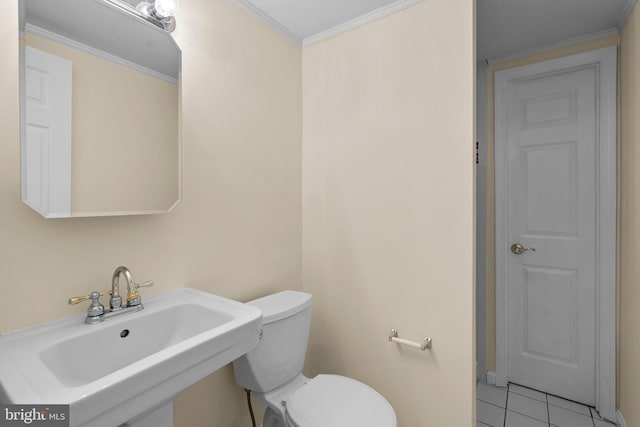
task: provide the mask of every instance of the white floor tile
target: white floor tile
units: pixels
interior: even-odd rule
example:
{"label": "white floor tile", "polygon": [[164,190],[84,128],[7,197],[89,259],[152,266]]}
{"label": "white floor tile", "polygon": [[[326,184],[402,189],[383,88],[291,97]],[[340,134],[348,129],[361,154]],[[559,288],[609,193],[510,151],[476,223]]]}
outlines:
{"label": "white floor tile", "polygon": [[551,425],[559,427],[593,427],[594,424],[592,418],[561,408],[549,404],[549,416]]}
{"label": "white floor tile", "polygon": [[544,423],[540,421],[525,416],[520,414],[509,411],[507,411],[505,427],[548,427],[548,423]]}
{"label": "white floor tile", "polygon": [[520,386],[513,384],[509,384],[509,391],[517,394],[541,401],[546,403],[546,394],[535,390]]}
{"label": "white floor tile", "polygon": [[488,385],[480,382],[477,386],[477,393],[476,395],[477,399],[500,407],[505,408],[506,404],[507,393],[506,389]]}
{"label": "white floor tile", "polygon": [[511,392],[509,392],[507,407],[508,410],[514,412],[536,419],[545,423],[548,423],[547,403]]}
{"label": "white floor tile", "polygon": [[590,411],[593,418],[597,420],[604,420],[598,413],[595,409],[596,408],[590,408]]}
{"label": "white floor tile", "polygon": [[549,404],[555,406],[570,410],[581,414],[589,417],[591,416],[590,407],[574,402],[553,396],[549,395],[547,397]]}
{"label": "white floor tile", "polygon": [[492,427],[487,424],[477,421],[476,422],[476,427]]}
{"label": "white floor tile", "polygon": [[477,421],[488,425],[492,427],[502,427],[504,423],[504,416],[505,410],[497,406],[481,401],[477,400]]}
{"label": "white floor tile", "polygon": [[594,421],[595,427],[613,427],[617,426],[617,424],[611,423],[605,420],[599,419],[594,419]]}

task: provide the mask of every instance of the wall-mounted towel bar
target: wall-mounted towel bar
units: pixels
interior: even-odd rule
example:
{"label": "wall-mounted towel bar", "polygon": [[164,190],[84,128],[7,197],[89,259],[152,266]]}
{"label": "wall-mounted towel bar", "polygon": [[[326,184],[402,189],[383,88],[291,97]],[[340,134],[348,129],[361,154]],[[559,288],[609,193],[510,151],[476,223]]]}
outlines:
{"label": "wall-mounted towel bar", "polygon": [[424,351],[432,348],[432,339],[428,337],[425,338],[423,343],[421,343],[401,338],[398,337],[398,329],[392,329],[390,334],[388,338],[390,342],[395,342],[399,344],[405,345],[419,350]]}

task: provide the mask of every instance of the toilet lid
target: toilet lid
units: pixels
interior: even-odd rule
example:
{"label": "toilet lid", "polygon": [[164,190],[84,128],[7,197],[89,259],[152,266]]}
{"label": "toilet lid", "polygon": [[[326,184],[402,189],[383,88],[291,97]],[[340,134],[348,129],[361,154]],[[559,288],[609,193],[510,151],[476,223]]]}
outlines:
{"label": "toilet lid", "polygon": [[347,377],[332,375],[318,375],[290,396],[286,402],[286,408],[289,419],[298,427],[396,427],[396,416],[390,404],[376,391],[370,387],[360,382]]}

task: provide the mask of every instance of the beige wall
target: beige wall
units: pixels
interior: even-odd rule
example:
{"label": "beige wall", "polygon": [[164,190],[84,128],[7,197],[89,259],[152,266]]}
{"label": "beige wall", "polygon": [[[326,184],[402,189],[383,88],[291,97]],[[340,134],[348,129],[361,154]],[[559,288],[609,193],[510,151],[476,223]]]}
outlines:
{"label": "beige wall", "polygon": [[487,208],[486,219],[487,238],[486,255],[487,262],[486,289],[487,314],[486,325],[487,338],[486,342],[487,356],[487,370],[495,372],[495,352],[496,346],[495,335],[495,219],[494,142],[494,73],[501,70],[584,52],[618,44],[619,36],[614,36],[603,39],[555,50],[532,56],[517,59],[497,64],[489,65],[487,73],[487,97],[488,101],[487,112],[487,199],[486,204]]}
{"label": "beige wall", "polygon": [[640,81],[640,7],[636,6],[631,16],[623,29],[621,40],[621,118],[621,143],[619,153],[619,187],[620,203],[619,226],[619,328],[619,406],[628,427],[640,426],[640,344],[638,333],[640,326],[640,266],[638,262],[640,255],[640,175],[638,171],[640,160]]}
{"label": "beige wall", "polygon": [[112,212],[168,211],[179,199],[179,170],[178,85],[160,79],[125,66],[30,33],[25,33],[25,44],[73,62],[72,99],[73,113],[72,124],[72,171],[71,216],[83,216]]}
{"label": "beige wall", "polygon": [[[242,301],[285,288],[301,288],[301,48],[229,0],[191,0],[183,2],[174,35],[183,52],[183,146],[183,201],[168,215],[47,220],[20,202],[18,98],[18,20],[17,1],[7,1],[0,19],[0,271],[0,333],[84,312],[87,307],[66,305],[67,298],[94,290],[108,291],[113,269],[121,264],[129,266],[137,280],[154,279],[155,288],[145,289],[144,296],[163,293],[178,287],[190,286]],[[179,395],[176,405],[176,427],[241,427],[250,423],[242,390],[236,386],[229,366]]]}
{"label": "beige wall", "polygon": [[[364,381],[380,391],[394,406],[401,426],[474,426],[475,359],[474,350],[474,177],[472,164],[474,141],[474,10],[472,1],[430,0],[403,11],[303,49],[303,265],[304,289],[314,294],[314,315],[306,371],[310,376],[321,372],[345,374]],[[433,350],[424,353],[386,341],[391,328],[398,328],[402,337],[421,341],[425,335],[433,337]]]}

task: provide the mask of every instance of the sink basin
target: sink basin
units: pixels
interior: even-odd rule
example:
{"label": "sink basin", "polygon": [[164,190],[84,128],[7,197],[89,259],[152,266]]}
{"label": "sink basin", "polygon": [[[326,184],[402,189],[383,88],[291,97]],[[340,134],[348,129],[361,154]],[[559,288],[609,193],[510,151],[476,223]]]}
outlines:
{"label": "sink basin", "polygon": [[158,421],[144,422],[145,416],[163,407],[161,417],[166,422],[169,417],[172,425],[172,401],[179,392],[244,354],[257,345],[262,316],[260,310],[244,304],[197,290],[185,288],[160,296],[144,300],[144,310],[108,320],[96,325],[84,325],[82,315],[51,323],[0,337],[0,399],[1,403],[34,404],[70,404],[70,426],[113,427],[127,422],[132,426],[157,425]]}

